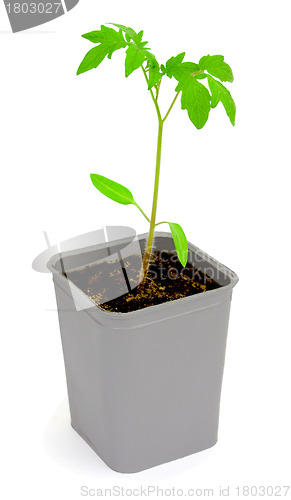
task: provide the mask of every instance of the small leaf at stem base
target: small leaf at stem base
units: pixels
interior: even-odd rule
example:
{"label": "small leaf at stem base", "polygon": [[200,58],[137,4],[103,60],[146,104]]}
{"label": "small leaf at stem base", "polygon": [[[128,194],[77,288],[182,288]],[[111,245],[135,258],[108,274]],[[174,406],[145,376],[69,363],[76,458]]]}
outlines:
{"label": "small leaf at stem base", "polygon": [[185,267],[187,263],[188,255],[188,243],[184,232],[182,228],[179,224],[170,222],[168,222],[172,235],[177,253],[179,259],[182,265]]}

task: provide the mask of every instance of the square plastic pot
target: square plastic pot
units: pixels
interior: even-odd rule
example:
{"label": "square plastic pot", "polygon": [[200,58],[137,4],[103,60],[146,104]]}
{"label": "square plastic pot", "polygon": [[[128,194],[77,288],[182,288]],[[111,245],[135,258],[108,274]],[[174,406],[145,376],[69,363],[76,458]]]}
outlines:
{"label": "square plastic pot", "polygon": [[[236,274],[194,246],[189,243],[189,260],[205,273],[211,274],[221,287],[214,290],[128,313],[112,313],[99,308],[80,290],[61,274],[64,260],[72,267],[85,265],[106,255],[123,247],[126,239],[89,248],[54,256],[47,265],[53,273],[66,372],[72,426],[111,469],[120,472],[129,473],[136,472],[207,449],[217,442],[221,390],[232,289],[238,281]],[[174,246],[170,233],[157,232],[154,246],[159,250],[174,251]],[[141,246],[145,244],[146,234],[138,237]]]}

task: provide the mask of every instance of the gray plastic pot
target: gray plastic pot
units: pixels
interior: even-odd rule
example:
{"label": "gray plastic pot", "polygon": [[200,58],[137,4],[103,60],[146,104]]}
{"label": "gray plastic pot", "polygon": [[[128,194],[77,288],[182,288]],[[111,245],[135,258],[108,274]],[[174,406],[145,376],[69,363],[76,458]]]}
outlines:
{"label": "gray plastic pot", "polygon": [[[206,273],[211,273],[221,287],[214,290],[128,313],[112,313],[99,308],[80,290],[61,274],[64,260],[71,268],[87,264],[106,255],[124,247],[126,240],[98,245],[93,252],[92,247],[55,256],[48,263],[54,279],[65,364],[72,426],[110,468],[118,472],[133,473],[209,448],[217,442],[220,399],[232,289],[238,281],[236,274],[194,246],[189,243],[189,260]],[[155,239],[155,247],[160,250],[174,251],[174,245],[170,233],[157,232]],[[145,244],[146,234],[138,237],[141,245]]]}

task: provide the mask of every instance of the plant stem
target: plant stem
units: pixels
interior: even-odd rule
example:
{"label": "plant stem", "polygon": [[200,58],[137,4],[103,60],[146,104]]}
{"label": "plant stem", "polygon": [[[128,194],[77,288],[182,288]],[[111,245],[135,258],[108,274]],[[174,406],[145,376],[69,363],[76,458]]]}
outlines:
{"label": "plant stem", "polygon": [[163,123],[162,119],[159,119],[158,138],[157,143],[156,166],[154,187],[153,200],[151,216],[149,234],[146,251],[145,252],[143,261],[143,265],[144,279],[147,273],[150,260],[153,243],[154,231],[156,219],[157,205],[158,195],[159,181],[160,171],[161,157],[162,139],[163,127]]}
{"label": "plant stem", "polygon": [[177,92],[175,97],[172,102],[165,116],[162,121],[164,122],[168,116],[172,109],[180,93],[180,92],[181,91]]}
{"label": "plant stem", "polygon": [[[156,109],[159,121],[160,120],[162,120],[160,110],[158,105],[157,100],[154,96],[152,89],[149,89],[150,93]],[[147,84],[148,86],[149,84],[149,82],[148,77],[145,70],[143,66],[140,67],[142,68]]]}
{"label": "plant stem", "polygon": [[169,222],[165,221],[162,221],[157,223],[156,222],[155,226],[162,224],[166,224]]}
{"label": "plant stem", "polygon": [[150,221],[150,220],[143,210],[141,208],[137,203],[138,202],[134,202],[134,205],[139,209],[142,214],[146,219],[149,223]]}
{"label": "plant stem", "polygon": [[[157,91],[157,95],[155,98],[152,89],[149,89],[153,101],[155,106],[158,118],[158,137],[157,142],[156,165],[154,187],[153,199],[151,217],[150,222],[149,235],[146,249],[144,254],[143,263],[143,279],[145,280],[147,273],[151,256],[152,249],[154,236],[154,231],[156,224],[156,218],[158,195],[159,183],[161,156],[162,143],[163,127],[164,122],[168,116],[174,105],[180,92],[177,92],[164,118],[162,118],[161,114],[157,100],[158,96],[158,89]],[[145,70],[142,65],[142,69],[148,86],[149,86],[149,80]]]}

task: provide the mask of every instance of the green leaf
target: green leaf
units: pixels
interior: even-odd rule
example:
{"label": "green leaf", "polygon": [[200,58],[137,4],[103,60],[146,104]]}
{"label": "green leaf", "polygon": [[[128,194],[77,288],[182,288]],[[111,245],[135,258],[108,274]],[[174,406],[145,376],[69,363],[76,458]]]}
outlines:
{"label": "green leaf", "polygon": [[163,75],[166,75],[167,71],[166,73],[166,68],[162,63],[160,67],[160,68]]}
{"label": "green leaf", "polygon": [[82,34],[83,38],[87,39],[93,43],[99,43],[108,50],[109,58],[110,58],[113,52],[118,49],[126,46],[126,44],[121,31],[116,31],[113,29],[102,25],[100,30],[90,32],[83,35]]}
{"label": "green leaf", "polygon": [[190,119],[197,129],[201,129],[207,121],[209,115],[210,109],[210,101],[211,97],[206,87],[202,84],[194,77],[191,75],[182,79],[178,84],[175,91],[182,91],[181,104],[182,109],[186,109],[188,113]]}
{"label": "green leaf", "polygon": [[144,46],[149,42],[145,41],[147,42],[142,42],[143,33],[144,33],[142,29],[135,37],[134,41],[136,44],[136,45],[140,47],[140,46]]}
{"label": "green leaf", "polygon": [[222,102],[226,112],[233,126],[235,125],[235,121],[236,107],[233,99],[230,93],[227,88],[222,85],[221,83],[210,76],[208,76],[208,82],[211,93],[212,94],[211,99],[211,108],[215,108],[219,102]]}
{"label": "green leaf", "polygon": [[131,28],[121,24],[112,23],[108,23],[118,28],[124,32],[127,36],[127,40],[129,43],[130,39],[134,41],[135,43],[138,42],[138,36],[136,32]]}
{"label": "green leaf", "polygon": [[[122,31],[125,33],[126,40],[129,44],[131,40],[136,44],[136,46],[140,49],[141,49],[145,47],[148,43],[147,41],[142,41],[143,34],[143,30],[138,33],[137,33],[131,28],[124,25],[113,23],[108,23],[117,27]],[[148,47],[146,50],[150,50]]]}
{"label": "green leaf", "polygon": [[[179,54],[175,57],[171,57],[166,63],[166,66],[163,66],[164,73],[170,78],[174,77],[178,81],[182,80],[181,79],[191,75],[196,77],[195,72],[200,71],[200,67],[196,63],[188,62],[182,62],[185,55],[185,52]],[[200,78],[204,78],[201,75]]]}
{"label": "green leaf", "polygon": [[160,68],[158,63],[154,57],[154,59],[153,61],[149,61],[148,66],[149,66],[149,70],[148,81],[149,79],[148,89],[150,89],[154,86],[159,82],[163,75],[164,74],[160,72]]}
{"label": "green leaf", "polygon": [[135,204],[132,193],[128,189],[122,185],[103,176],[98,174],[90,174],[90,177],[93,184],[100,192],[109,198],[118,203],[126,205],[131,204]]}
{"label": "green leaf", "polygon": [[185,52],[183,52],[174,57],[172,57],[167,61],[165,66],[163,66],[165,69],[165,74],[170,78],[175,75],[173,74],[176,70],[180,68],[182,62],[185,55]]}
{"label": "green leaf", "polygon": [[195,63],[188,62],[184,62],[172,72],[175,79],[179,81],[183,78],[187,76],[195,76],[194,73],[200,70],[199,66]]}
{"label": "green leaf", "polygon": [[199,67],[203,70],[207,70],[209,73],[222,81],[227,81],[232,82],[234,78],[232,71],[229,65],[224,62],[224,56],[220,55],[216,55],[212,56],[208,55],[201,58],[199,62]]}
{"label": "green leaf", "polygon": [[137,69],[142,66],[143,62],[146,60],[147,56],[147,49],[141,48],[140,48],[135,44],[130,42],[127,51],[126,49],[125,70],[125,76],[128,77],[131,73]]}
{"label": "green leaf", "polygon": [[[108,23],[120,29],[119,34],[122,38],[125,45],[127,45],[125,65],[125,74],[127,78],[132,72],[141,67],[146,59],[149,63],[150,72],[149,77],[150,83],[149,88],[152,88],[160,79],[160,78],[159,71],[158,64],[154,55],[149,52],[150,48],[145,46],[149,43],[146,41],[142,41],[143,31],[137,32],[131,28],[121,24],[113,23]],[[126,42],[125,43],[121,32],[125,33]],[[94,33],[92,37],[95,39],[95,32],[91,32]],[[111,30],[115,33],[118,33],[114,30]]]}
{"label": "green leaf", "polygon": [[179,224],[170,222],[168,222],[172,235],[178,257],[182,265],[185,267],[187,263],[188,255],[188,243],[184,232],[182,228]]}
{"label": "green leaf", "polygon": [[94,68],[97,68],[102,61],[103,61],[107,54],[107,51],[100,45],[96,47],[95,47],[88,52],[85,56],[80,65],[77,71],[77,75],[78,75]]}
{"label": "green leaf", "polygon": [[99,43],[99,45],[90,50],[85,56],[78,69],[77,74],[78,75],[92,69],[97,67],[103,61],[106,56],[110,59],[114,51],[126,47],[126,43],[123,37],[121,32],[118,32],[111,28],[106,27],[102,25],[100,30],[87,33],[81,36],[87,39],[93,43]]}

